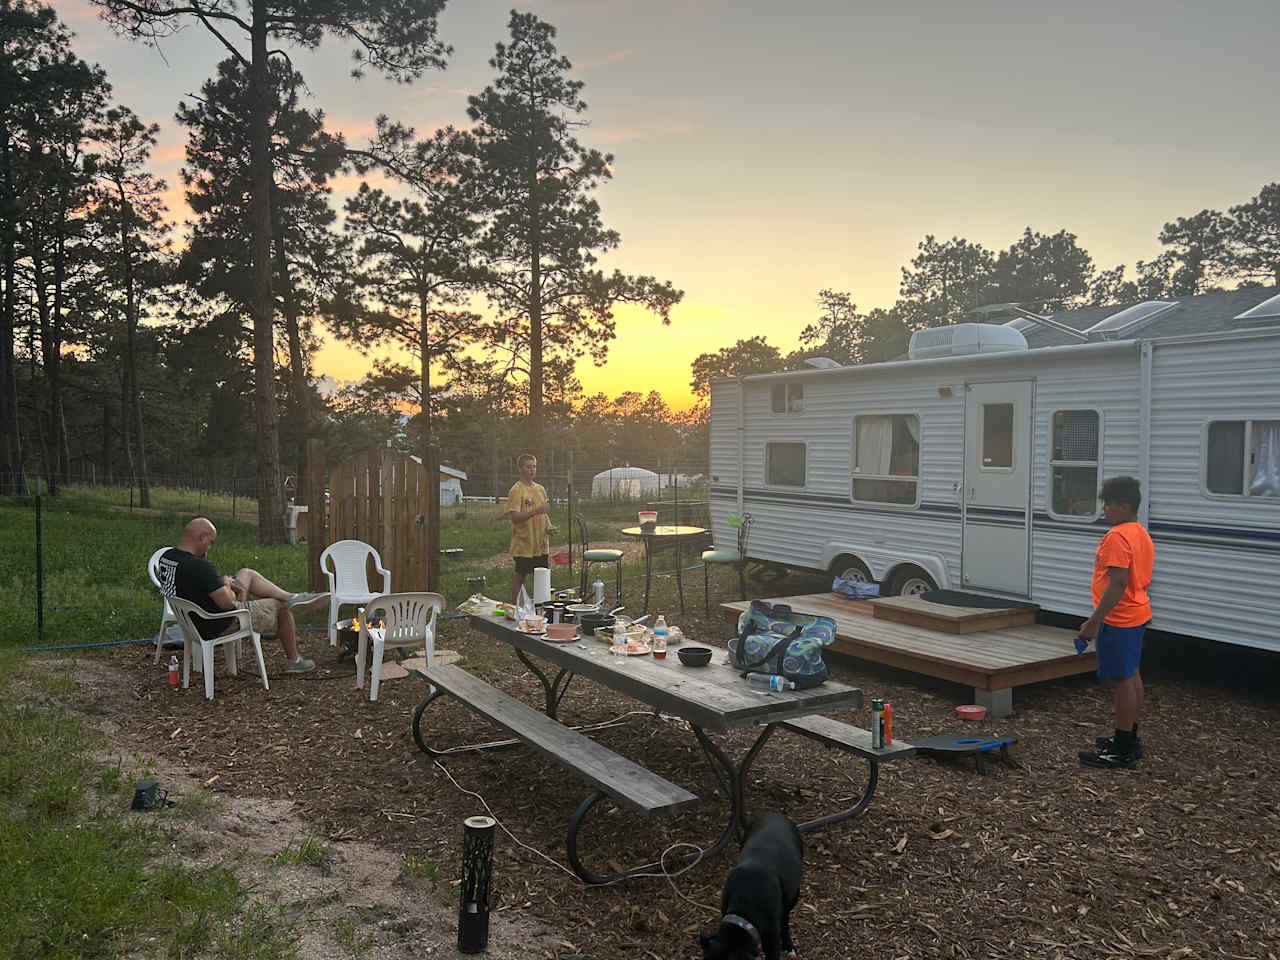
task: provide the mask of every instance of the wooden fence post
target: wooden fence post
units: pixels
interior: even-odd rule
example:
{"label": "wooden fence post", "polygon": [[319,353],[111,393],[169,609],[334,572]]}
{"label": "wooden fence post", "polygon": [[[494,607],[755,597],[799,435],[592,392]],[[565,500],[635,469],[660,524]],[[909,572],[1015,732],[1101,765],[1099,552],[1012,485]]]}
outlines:
{"label": "wooden fence post", "polygon": [[440,592],[442,588],[441,579],[440,490],[440,458],[438,446],[433,443],[427,446],[427,461],[424,465],[425,469],[426,495],[426,542],[427,564],[427,590]]}

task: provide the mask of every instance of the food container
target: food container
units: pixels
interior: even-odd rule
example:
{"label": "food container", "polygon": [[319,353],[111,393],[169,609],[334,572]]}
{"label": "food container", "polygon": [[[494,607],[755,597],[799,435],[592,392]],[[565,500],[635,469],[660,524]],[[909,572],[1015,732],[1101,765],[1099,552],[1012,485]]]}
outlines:
{"label": "food container", "polygon": [[520,629],[527,633],[540,633],[544,631],[546,624],[546,618],[542,616],[525,616],[520,623]]}
{"label": "food container", "polygon": [[647,532],[653,530],[656,525],[658,516],[657,511],[639,511],[638,516],[641,529]]}
{"label": "food container", "polygon": [[578,622],[582,636],[587,637],[593,636],[598,628],[607,628],[611,631],[615,619],[612,615],[596,613],[583,613],[578,616]]}
{"label": "food container", "polygon": [[[625,638],[627,643],[642,643],[647,640],[648,632],[647,626],[642,625],[626,625],[625,630]],[[613,644],[613,626],[597,628],[595,632],[596,639],[603,643]]]}

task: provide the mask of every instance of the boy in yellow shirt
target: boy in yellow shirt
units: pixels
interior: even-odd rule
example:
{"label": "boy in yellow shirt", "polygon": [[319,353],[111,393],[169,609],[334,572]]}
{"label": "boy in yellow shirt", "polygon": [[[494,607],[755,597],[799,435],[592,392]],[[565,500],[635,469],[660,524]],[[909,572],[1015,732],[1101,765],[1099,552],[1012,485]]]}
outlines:
{"label": "boy in yellow shirt", "polygon": [[510,551],[514,561],[515,573],[511,599],[514,604],[525,581],[535,567],[549,567],[549,504],[546,489],[535,481],[538,460],[532,453],[524,453],[518,459],[519,480],[510,488],[505,510],[512,524],[512,536]]}

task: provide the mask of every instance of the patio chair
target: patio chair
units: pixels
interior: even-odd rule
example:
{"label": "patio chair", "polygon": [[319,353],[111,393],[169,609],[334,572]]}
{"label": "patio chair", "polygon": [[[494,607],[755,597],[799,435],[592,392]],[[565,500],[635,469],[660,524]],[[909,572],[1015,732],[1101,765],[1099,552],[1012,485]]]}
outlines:
{"label": "patio chair", "polygon": [[[348,539],[332,543],[321,553],[320,564],[329,581],[330,603],[328,630],[331,647],[337,645],[337,623],[341,605],[365,605],[378,596],[391,593],[391,572],[384,568],[377,549],[361,541]],[[375,573],[381,577],[381,588],[370,592],[367,571],[367,560],[371,555],[374,561]]]}
{"label": "patio chair", "polygon": [[[214,699],[213,664],[215,647],[225,646],[224,654],[230,675],[238,675],[238,655],[241,640],[248,639],[252,641],[264,689],[269,689],[260,637],[252,628],[250,611],[244,608],[210,613],[190,601],[173,597],[168,600],[185,638],[182,686],[188,688],[194,649],[199,649],[203,668],[206,699]],[[206,640],[196,628],[196,619],[209,620],[232,617],[238,621],[239,628]]]}
{"label": "patio chair", "polygon": [[[446,600],[441,594],[433,592],[407,592],[378,596],[365,605],[360,620],[359,643],[356,660],[357,668],[355,687],[363,690],[366,655],[372,642],[372,658],[370,666],[370,701],[376,701],[378,697],[384,653],[387,648],[420,648],[425,645],[427,668],[433,667],[437,616],[444,608]],[[382,620],[385,624],[381,627],[369,628],[370,620]]]}
{"label": "patio chair", "polygon": [[579,515],[576,519],[580,536],[580,554],[581,562],[580,591],[579,595],[584,601],[588,599],[588,572],[590,565],[597,563],[613,564],[615,568],[616,598],[615,606],[621,604],[622,572],[623,551],[617,549],[603,548],[592,549],[589,544],[588,529],[584,519]]}
{"label": "patio chair", "polygon": [[709,617],[709,568],[714,564],[732,565],[737,568],[742,599],[746,600],[745,572],[749,531],[752,523],[752,518],[750,514],[739,515],[730,513],[728,521],[730,526],[737,529],[736,549],[714,547],[700,554],[704,569],[704,602],[705,612]]}
{"label": "patio chair", "polygon": [[156,637],[153,663],[159,663],[166,627],[170,624],[179,623],[169,604],[169,599],[165,594],[160,581],[158,564],[160,557],[173,547],[164,546],[157,549],[151,556],[147,564],[147,572],[152,582],[160,593],[162,600],[162,617]]}

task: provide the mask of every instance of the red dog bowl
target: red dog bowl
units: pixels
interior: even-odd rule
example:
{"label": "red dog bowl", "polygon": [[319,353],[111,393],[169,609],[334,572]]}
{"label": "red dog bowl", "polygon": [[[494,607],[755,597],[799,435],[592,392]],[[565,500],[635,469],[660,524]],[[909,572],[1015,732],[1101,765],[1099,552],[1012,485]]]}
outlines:
{"label": "red dog bowl", "polygon": [[956,712],[962,719],[973,720],[980,720],[985,718],[987,712],[986,707],[979,705],[961,705],[956,707]]}

